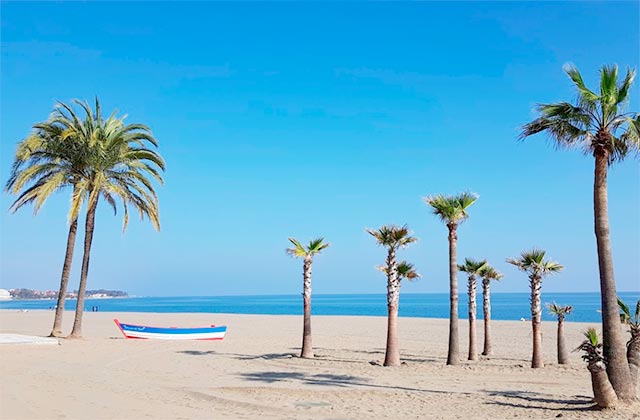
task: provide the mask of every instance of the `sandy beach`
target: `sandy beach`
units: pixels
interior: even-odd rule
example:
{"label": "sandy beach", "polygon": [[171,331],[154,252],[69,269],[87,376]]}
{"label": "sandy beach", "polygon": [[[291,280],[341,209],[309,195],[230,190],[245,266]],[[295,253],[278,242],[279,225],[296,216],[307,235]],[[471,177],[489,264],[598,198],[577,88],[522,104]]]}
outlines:
{"label": "sandy beach", "polygon": [[[0,344],[1,419],[428,419],[549,419],[559,417],[569,419],[630,419],[639,417],[640,406],[604,411],[592,411],[589,374],[578,353],[572,353],[570,366],[558,366],[555,357],[555,323],[543,323],[545,368],[530,370],[531,331],[529,322],[494,321],[494,356],[452,367],[446,366],[447,320],[437,319],[403,318],[399,320],[401,355],[406,365],[396,368],[374,366],[368,362],[384,359],[386,320],[382,317],[314,316],[313,321],[315,360],[298,359],[302,318],[297,316],[206,314],[88,313],[84,317],[84,340],[61,340],[59,345]],[[125,340],[113,322],[113,317],[125,322],[164,326],[228,325],[229,330],[224,341],[171,341]],[[52,311],[0,311],[0,332],[43,336],[48,334],[53,318]],[[570,323],[566,324],[569,347],[578,346],[587,324]],[[466,356],[467,337],[461,333],[461,355]],[[69,331],[73,313],[66,312],[65,331]],[[466,332],[467,320],[461,320],[460,332]],[[483,342],[479,322],[479,343]]]}

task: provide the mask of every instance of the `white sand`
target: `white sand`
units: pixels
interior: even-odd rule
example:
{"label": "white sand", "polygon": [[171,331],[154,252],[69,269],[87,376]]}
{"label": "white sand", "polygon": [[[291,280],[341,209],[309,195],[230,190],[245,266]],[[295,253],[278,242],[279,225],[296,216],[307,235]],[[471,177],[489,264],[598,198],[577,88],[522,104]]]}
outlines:
{"label": "white sand", "polygon": [[[494,357],[471,363],[464,361],[457,367],[446,366],[448,320],[403,318],[399,322],[401,354],[406,366],[391,368],[370,365],[370,361],[383,359],[386,333],[386,318],[376,317],[313,316],[315,360],[306,360],[291,356],[300,350],[302,318],[295,316],[205,314],[85,313],[84,340],[61,340],[59,347],[22,344],[0,345],[1,419],[401,419],[602,419],[640,419],[640,405],[601,412],[590,410],[592,404],[589,374],[578,353],[572,353],[570,366],[558,366],[555,361],[555,323],[545,323],[543,327],[545,369],[529,369],[531,342],[530,322],[494,321]],[[126,340],[111,320],[116,317],[125,322],[162,326],[228,325],[229,330],[224,341],[172,341]],[[6,311],[0,311],[0,332],[47,336],[54,318],[51,311]],[[582,341],[580,333],[588,324],[567,323],[568,344],[573,348]],[[466,320],[460,320],[461,356],[466,359]],[[73,314],[65,313],[65,331],[69,332]],[[482,327],[478,322],[478,344],[482,346]]]}

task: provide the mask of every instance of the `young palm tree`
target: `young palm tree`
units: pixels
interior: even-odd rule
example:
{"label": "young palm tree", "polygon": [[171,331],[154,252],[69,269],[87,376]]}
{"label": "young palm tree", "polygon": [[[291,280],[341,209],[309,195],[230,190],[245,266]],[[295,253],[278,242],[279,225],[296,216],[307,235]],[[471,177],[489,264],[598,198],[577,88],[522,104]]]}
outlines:
{"label": "young palm tree", "polygon": [[455,196],[447,196],[441,195],[431,196],[424,199],[427,204],[432,208],[434,214],[438,216],[448,227],[449,251],[450,298],[450,310],[449,337],[447,365],[457,365],[459,361],[458,311],[457,254],[456,256],[457,236],[457,229],[460,223],[468,218],[467,209],[479,198],[475,193],[462,193]]}
{"label": "young palm tree", "polygon": [[64,127],[65,135],[86,146],[85,150],[88,172],[85,179],[87,195],[87,211],[85,225],[84,250],[76,311],[72,331],[69,337],[77,338],[82,336],[82,320],[96,210],[101,197],[116,211],[116,199],[121,199],[124,211],[123,224],[123,233],[126,229],[129,217],[128,206],[132,204],[139,214],[141,219],[148,218],[156,230],[160,230],[157,196],[150,178],[155,179],[158,183],[163,184],[161,173],[165,168],[164,162],[158,153],[148,146],[158,147],[158,144],[147,126],[140,124],[124,124],[124,118],[117,118],[115,112],[105,120],[102,115],[99,102],[96,97],[95,114],[86,102],[73,101],[84,110],[85,116],[83,122],[72,108],[68,108],[54,121]]}
{"label": "young palm tree", "polygon": [[486,260],[478,261],[466,258],[464,264],[458,266],[458,270],[468,273],[468,293],[469,303],[468,307],[469,323],[469,345],[468,360],[478,360],[476,337],[476,277],[482,275],[483,271],[487,269],[488,263]]}
{"label": "young palm tree", "polygon": [[633,318],[629,308],[619,297],[618,302],[620,310],[620,319],[622,323],[629,326],[631,337],[627,344],[627,358],[633,383],[636,387],[640,379],[640,300],[637,301]]}
{"label": "young palm tree", "polygon": [[559,364],[569,364],[569,359],[568,352],[564,335],[564,322],[565,316],[569,314],[573,310],[572,306],[568,305],[562,306],[557,304],[554,302],[551,304],[547,304],[547,308],[549,309],[550,313],[556,316],[558,321],[557,332],[557,355]]}
{"label": "young palm tree", "polygon": [[482,355],[488,356],[492,354],[491,327],[490,323],[491,319],[490,287],[490,282],[493,280],[499,281],[504,276],[491,266],[487,266],[481,275],[483,280],[483,307],[484,329],[484,345]]}
{"label": "young palm tree", "polygon": [[62,335],[61,327],[67,289],[73,257],[79,212],[86,194],[86,163],[85,146],[64,133],[64,127],[55,121],[62,109],[68,108],[67,104],[59,103],[54,110],[51,120],[33,125],[34,131],[18,145],[9,179],[6,185],[6,191],[19,195],[10,208],[13,213],[28,203],[34,203],[34,214],[37,214],[42,205],[46,202],[53,192],[69,187],[72,189],[71,206],[68,217],[69,229],[53,325],[50,336],[57,337]]}
{"label": "young palm tree", "polygon": [[544,131],[560,147],[578,147],[595,158],[594,181],[594,221],[599,267],[603,329],[604,355],[607,365],[607,372],[618,397],[624,400],[632,400],[636,398],[636,391],[630,377],[629,367],[624,354],[624,343],[619,326],[617,304],[617,296],[609,232],[607,186],[607,176],[608,166],[623,159],[629,154],[640,149],[640,113],[623,113],[623,107],[628,101],[631,87],[635,77],[635,71],[628,69],[623,80],[618,84],[618,66],[603,66],[600,71],[600,88],[598,94],[587,88],[579,71],[572,65],[568,65],[563,68],[575,85],[578,95],[575,105],[567,102],[538,105],[540,117],[522,127],[521,139]]}
{"label": "young palm tree", "polygon": [[588,363],[588,369],[591,375],[592,387],[596,404],[601,408],[609,408],[615,406],[618,399],[606,372],[606,368],[602,354],[602,345],[599,341],[598,335],[595,329],[592,327],[583,333],[587,339],[575,350],[581,350],[586,353],[581,357]]}
{"label": "young palm tree", "polygon": [[298,241],[294,238],[287,238],[295,247],[286,249],[286,252],[291,256],[303,259],[303,308],[304,312],[303,319],[303,335],[301,355],[302,358],[313,358],[314,356],[312,345],[311,324],[311,280],[313,257],[331,245],[324,242],[324,238],[320,238],[311,240],[306,248]]}
{"label": "young palm tree", "polygon": [[[397,325],[400,285],[400,269],[396,259],[397,250],[417,241],[417,238],[410,236],[411,233],[406,225],[402,227],[391,225],[385,225],[376,230],[366,229],[366,231],[374,237],[379,245],[387,247],[388,252],[385,266],[383,271],[387,274],[387,292],[388,318],[387,339],[384,366],[396,366],[400,365],[400,360],[398,339],[397,332]],[[405,276],[409,279],[409,273],[412,272],[412,266],[409,264],[402,269],[406,271]],[[410,274],[415,278],[415,274]]]}
{"label": "young palm tree", "polygon": [[532,368],[540,368],[544,366],[542,359],[541,348],[542,337],[541,330],[541,289],[543,277],[561,271],[564,267],[557,263],[552,261],[545,261],[546,250],[534,249],[524,252],[516,259],[511,258],[506,261],[514,265],[522,271],[526,272],[529,276],[531,292],[531,306],[533,341],[533,345]]}

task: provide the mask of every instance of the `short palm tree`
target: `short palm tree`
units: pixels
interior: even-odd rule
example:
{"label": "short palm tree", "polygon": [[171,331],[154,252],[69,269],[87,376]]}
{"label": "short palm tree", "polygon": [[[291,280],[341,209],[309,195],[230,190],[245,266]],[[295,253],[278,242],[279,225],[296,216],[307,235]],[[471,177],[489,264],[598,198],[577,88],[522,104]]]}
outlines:
{"label": "short palm tree", "polygon": [[50,336],[57,337],[62,335],[61,327],[66,295],[73,257],[79,213],[86,195],[86,183],[87,166],[85,145],[79,142],[64,131],[64,126],[56,122],[64,109],[70,109],[65,103],[58,103],[49,120],[33,125],[34,131],[18,145],[10,177],[6,185],[6,190],[19,195],[10,208],[13,213],[28,203],[34,203],[34,211],[35,215],[53,193],[64,188],[71,188],[71,204],[68,217],[69,229],[53,325]]}
{"label": "short palm tree", "polygon": [[73,101],[83,109],[85,115],[83,121],[70,106],[56,118],[55,122],[63,127],[66,136],[85,146],[86,159],[88,170],[83,180],[87,197],[87,211],[85,225],[84,250],[77,304],[71,338],[78,338],[82,336],[82,321],[96,210],[101,197],[116,211],[117,207],[116,199],[120,199],[124,210],[123,233],[128,225],[129,215],[128,206],[132,205],[138,212],[141,219],[148,218],[156,230],[160,230],[158,200],[151,178],[160,184],[164,183],[160,172],[165,170],[165,163],[158,153],[154,150],[158,145],[149,128],[141,124],[124,124],[124,118],[118,118],[115,112],[105,119],[102,115],[99,102],[96,97],[94,112],[87,102]]}
{"label": "short palm tree", "polygon": [[533,339],[533,345],[532,368],[540,368],[544,366],[542,358],[541,349],[542,336],[541,329],[541,291],[542,281],[545,276],[561,271],[564,267],[556,262],[550,261],[545,261],[546,251],[534,248],[533,250],[523,252],[517,259],[511,258],[506,261],[512,264],[522,271],[526,272],[529,276],[531,292],[531,308]]}
{"label": "short palm tree", "polygon": [[635,312],[633,316],[628,306],[618,297],[618,302],[620,310],[620,318],[621,322],[629,327],[631,336],[630,340],[627,343],[627,358],[633,383],[637,386],[640,379],[640,300],[637,301],[635,308]]}
{"label": "short palm tree", "polygon": [[484,270],[488,268],[488,263],[486,260],[478,261],[466,258],[464,264],[458,266],[459,270],[468,273],[468,296],[469,302],[468,306],[469,324],[469,345],[468,360],[478,360],[476,338],[476,314],[477,310],[476,293],[476,277],[481,276]]}
{"label": "short palm tree", "polygon": [[585,353],[582,357],[586,363],[591,375],[592,387],[596,404],[601,408],[609,408],[616,405],[618,399],[606,372],[606,367],[604,362],[604,358],[602,354],[602,343],[600,343],[596,329],[592,327],[583,333],[587,339],[575,350],[583,350]]}
{"label": "short palm tree", "polygon": [[[399,249],[407,246],[418,239],[411,236],[411,233],[406,225],[401,227],[393,225],[385,225],[376,230],[370,229],[365,230],[373,236],[379,245],[386,247],[388,252],[385,266],[383,269],[387,276],[387,294],[388,316],[387,341],[386,346],[384,366],[396,366],[400,365],[400,359],[397,329],[397,324],[401,274],[399,266],[396,259],[396,254]],[[406,264],[402,269],[406,271],[404,276],[410,278],[409,273],[413,271],[411,265]],[[414,278],[417,276],[411,274]]]}
{"label": "short palm tree", "polygon": [[624,343],[619,326],[616,289],[609,231],[607,185],[607,177],[608,167],[614,163],[622,160],[628,155],[636,155],[640,147],[640,114],[636,112],[624,113],[624,107],[628,102],[636,72],[628,69],[623,80],[618,83],[618,67],[605,65],[600,69],[600,85],[597,93],[587,88],[579,71],[572,65],[566,65],[564,70],[575,85],[578,95],[575,104],[564,102],[538,105],[539,118],[523,126],[520,138],[523,139],[534,134],[544,132],[560,147],[577,148],[594,157],[595,162],[594,177],[594,223],[599,265],[603,330],[604,354],[607,365],[607,372],[618,397],[624,400],[635,400],[637,391],[631,380],[628,363],[624,355]]}
{"label": "short palm tree", "polygon": [[477,194],[465,192],[454,196],[436,195],[425,198],[424,200],[432,209],[433,213],[441,219],[446,225],[448,229],[449,251],[450,300],[450,311],[449,334],[447,365],[457,365],[459,361],[458,309],[457,254],[456,255],[457,243],[457,229],[460,224],[468,218],[467,210],[478,198]]}
{"label": "short palm tree", "polygon": [[498,281],[503,278],[503,275],[492,267],[488,266],[483,271],[481,275],[483,280],[483,310],[484,332],[484,345],[482,355],[488,356],[492,354],[491,325],[491,313],[490,290],[490,285],[491,281]]}
{"label": "short palm tree", "polygon": [[557,330],[557,355],[559,364],[569,364],[569,359],[568,352],[564,335],[564,322],[565,316],[569,314],[573,309],[573,307],[569,305],[561,306],[554,302],[550,304],[547,304],[547,308],[549,309],[550,313],[556,316],[558,321]]}
{"label": "short palm tree", "polygon": [[318,238],[310,241],[307,248],[294,238],[287,239],[295,246],[286,250],[287,253],[294,257],[303,259],[303,308],[304,312],[303,319],[303,335],[301,355],[302,358],[310,358],[314,357],[312,345],[311,324],[311,280],[313,257],[331,245],[328,243],[324,242],[324,238]]}

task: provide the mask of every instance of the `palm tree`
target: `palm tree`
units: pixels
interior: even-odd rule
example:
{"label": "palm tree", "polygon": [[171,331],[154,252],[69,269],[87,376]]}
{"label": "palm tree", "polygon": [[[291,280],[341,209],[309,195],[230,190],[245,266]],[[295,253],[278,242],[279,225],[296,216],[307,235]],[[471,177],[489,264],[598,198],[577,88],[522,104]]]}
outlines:
{"label": "palm tree", "polygon": [[607,186],[607,167],[640,149],[640,113],[623,113],[623,107],[628,101],[631,87],[635,77],[635,70],[628,69],[622,82],[618,83],[618,67],[604,65],[600,71],[600,92],[596,93],[587,88],[579,71],[572,65],[567,65],[563,68],[577,89],[578,97],[575,105],[565,102],[538,105],[539,117],[533,121],[523,126],[520,139],[545,131],[558,147],[577,147],[594,156],[595,163],[594,178],[594,223],[599,265],[603,330],[604,356],[607,366],[607,372],[618,397],[623,400],[632,400],[636,398],[636,391],[630,377],[629,367],[624,354],[624,343],[619,326],[617,303],[617,296],[609,232]]}
{"label": "palm tree", "polygon": [[83,122],[70,106],[54,120],[64,128],[65,135],[86,147],[85,151],[88,170],[83,181],[86,185],[88,207],[85,224],[84,250],[77,304],[72,331],[69,337],[78,339],[82,334],[82,322],[91,248],[95,223],[96,208],[101,197],[116,211],[116,198],[121,199],[124,211],[123,233],[128,225],[129,214],[128,207],[131,203],[138,212],[141,219],[148,218],[156,230],[160,230],[157,194],[149,177],[162,184],[163,180],[160,172],[165,170],[164,161],[156,151],[151,149],[149,145],[157,148],[158,144],[147,126],[140,124],[124,124],[124,118],[117,118],[115,111],[107,119],[103,119],[99,102],[96,97],[94,113],[87,102],[73,101],[84,110],[85,116]]}
{"label": "palm tree", "polygon": [[591,375],[592,387],[596,404],[601,408],[609,408],[616,405],[618,399],[607,374],[602,351],[602,345],[599,341],[598,335],[594,327],[592,327],[583,333],[587,339],[575,350],[581,350],[586,353],[581,357],[588,363],[588,369]]}
{"label": "palm tree", "polygon": [[303,321],[303,335],[301,355],[302,358],[314,358],[312,346],[311,323],[311,280],[313,257],[331,245],[324,242],[324,238],[318,238],[310,241],[306,248],[298,241],[294,238],[287,238],[295,247],[286,249],[286,252],[291,256],[303,259],[303,306],[304,310]]}
{"label": "palm tree", "polygon": [[478,198],[477,194],[466,192],[453,196],[438,195],[428,197],[423,200],[432,207],[433,213],[439,217],[448,227],[449,253],[450,298],[450,311],[449,334],[447,365],[457,365],[459,361],[458,308],[457,258],[456,254],[457,234],[457,229],[460,223],[468,218],[467,210]]}
{"label": "palm tree", "polygon": [[629,307],[618,297],[618,302],[621,313],[620,314],[620,319],[622,323],[629,326],[631,337],[627,344],[627,358],[633,383],[636,387],[640,378],[640,300],[638,300],[636,304],[634,316],[632,317]]}
{"label": "palm tree", "polygon": [[[417,241],[417,238],[410,236],[411,233],[406,225],[401,227],[394,225],[385,225],[376,230],[370,229],[365,230],[374,237],[379,245],[387,247],[388,252],[386,261],[386,265],[383,270],[387,275],[387,292],[388,318],[387,339],[384,366],[396,366],[400,365],[400,360],[398,339],[397,332],[397,325],[400,285],[400,275],[399,266],[396,259],[397,250]],[[406,270],[405,276],[408,278],[408,273],[412,271],[412,267],[408,265],[402,270]]]}
{"label": "palm tree", "polygon": [[79,213],[86,194],[86,161],[85,146],[66,134],[63,126],[56,122],[62,110],[69,107],[63,103],[58,103],[48,121],[33,125],[34,131],[18,145],[9,179],[6,185],[6,191],[19,195],[10,208],[13,213],[28,203],[34,203],[34,214],[37,214],[42,205],[46,202],[53,192],[69,187],[72,189],[70,210],[68,215],[69,229],[53,325],[50,336],[57,337],[62,335],[61,327],[67,289],[73,257]]}
{"label": "palm tree", "polygon": [[468,360],[477,360],[478,358],[477,352],[476,335],[476,276],[481,276],[484,270],[489,266],[487,260],[477,261],[467,258],[466,258],[464,264],[458,266],[458,270],[468,273],[468,293],[469,303],[468,307],[469,321],[469,347]]}
{"label": "palm tree", "polygon": [[531,292],[531,307],[533,338],[533,345],[532,368],[540,368],[544,365],[542,360],[541,347],[542,338],[541,329],[541,289],[543,277],[561,271],[564,267],[556,262],[544,260],[547,251],[533,248],[532,250],[523,252],[517,259],[509,258],[507,262],[514,265],[522,271],[526,272],[529,276]]}
{"label": "palm tree", "polygon": [[490,287],[490,283],[493,279],[498,281],[504,276],[491,266],[487,266],[481,275],[483,280],[483,307],[484,329],[484,346],[482,354],[483,355],[487,356],[492,354],[491,327],[490,323],[491,319]]}
{"label": "palm tree", "polygon": [[549,309],[550,313],[556,316],[558,321],[557,332],[557,355],[559,364],[569,364],[569,358],[564,335],[564,322],[565,316],[569,314],[573,310],[572,306],[568,305],[562,306],[557,304],[554,302],[550,304],[547,304],[547,308]]}

